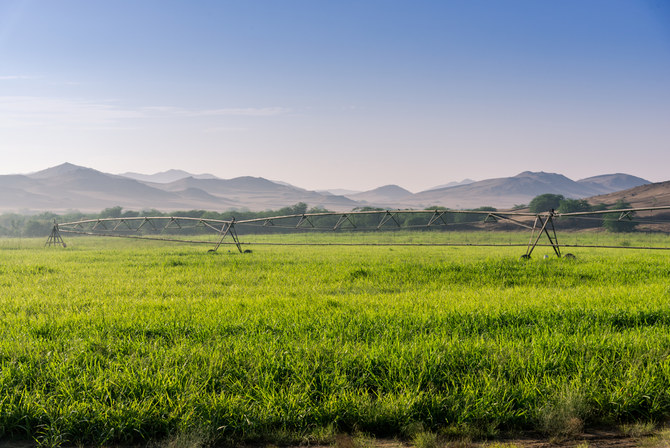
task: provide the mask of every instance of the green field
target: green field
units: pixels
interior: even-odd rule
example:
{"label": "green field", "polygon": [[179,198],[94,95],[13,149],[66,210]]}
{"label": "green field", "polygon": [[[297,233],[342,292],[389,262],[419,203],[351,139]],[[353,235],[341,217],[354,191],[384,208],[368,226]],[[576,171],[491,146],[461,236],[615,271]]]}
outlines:
{"label": "green field", "polygon": [[[138,443],[189,434],[209,443],[323,441],[339,432],[408,437],[417,429],[445,436],[495,437],[508,431],[538,431],[555,436],[592,425],[664,420],[670,417],[670,251],[573,249],[577,260],[543,258],[551,249],[539,248],[531,261],[518,260],[526,248],[426,247],[363,247],[253,246],[253,254],[240,254],[225,246],[217,253],[206,253],[207,247],[110,239],[67,238],[68,248],[43,248],[44,240],[0,240],[0,436],[33,439],[44,445]],[[630,244],[637,237],[599,236],[599,243],[611,237],[614,245]]]}

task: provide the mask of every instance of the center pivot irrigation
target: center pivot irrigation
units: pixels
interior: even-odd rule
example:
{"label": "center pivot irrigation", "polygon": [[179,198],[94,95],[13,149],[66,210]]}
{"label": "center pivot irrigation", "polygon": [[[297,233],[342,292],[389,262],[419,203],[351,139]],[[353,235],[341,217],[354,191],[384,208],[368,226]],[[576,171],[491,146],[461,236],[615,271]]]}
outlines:
{"label": "center pivot irrigation", "polygon": [[[306,213],[239,220],[233,218],[226,220],[173,216],[98,218],[55,224],[45,245],[66,247],[62,234],[70,234],[141,239],[211,245],[210,253],[216,251],[223,245],[234,245],[242,254],[244,245],[313,245],[472,246],[496,247],[525,246],[526,251],[521,258],[530,258],[536,247],[551,247],[557,257],[572,257],[572,254],[562,254],[562,248],[577,247],[607,248],[652,249],[670,250],[670,246],[657,244],[612,246],[589,243],[559,244],[556,228],[560,226],[573,232],[596,230],[606,224],[626,230],[666,235],[670,233],[670,205],[661,207],[635,208],[567,213],[551,211],[540,213],[521,212],[448,210],[386,210]],[[277,233],[284,235],[299,232],[376,232],[395,230],[434,230],[450,231],[515,230],[523,229],[531,233],[527,242],[474,241],[450,241],[414,242],[410,241],[376,242],[341,242],[251,241],[241,241],[240,234],[249,239],[254,235]]]}

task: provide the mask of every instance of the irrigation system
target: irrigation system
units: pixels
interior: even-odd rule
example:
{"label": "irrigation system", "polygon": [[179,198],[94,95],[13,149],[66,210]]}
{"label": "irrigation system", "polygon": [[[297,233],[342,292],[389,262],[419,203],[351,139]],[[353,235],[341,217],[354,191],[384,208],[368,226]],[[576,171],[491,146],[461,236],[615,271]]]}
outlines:
{"label": "irrigation system", "polygon": [[[510,211],[420,210],[385,210],[308,213],[237,220],[233,218],[225,220],[176,216],[153,216],[88,219],[55,224],[45,245],[66,247],[62,234],[141,239],[211,245],[210,252],[215,252],[223,245],[233,245],[241,253],[251,251],[242,247],[249,245],[339,245],[445,246],[526,247],[522,258],[529,258],[537,247],[551,247],[557,257],[574,257],[563,250],[569,248],[616,248],[670,250],[669,239],[650,241],[646,244],[601,245],[593,242],[559,243],[557,227],[573,234],[588,234],[598,230],[607,222],[613,227],[619,226],[652,236],[670,236],[670,206],[655,207],[564,213],[552,211],[537,213]],[[417,231],[435,230],[443,232],[428,242],[415,242],[402,239],[389,242],[341,241],[320,242],[316,240],[298,241],[290,238],[258,239],[258,235],[277,234],[285,236],[301,232],[387,232],[396,230]],[[519,240],[498,241],[485,239],[486,230],[513,231],[522,229],[529,233],[527,242]],[[450,232],[466,232],[480,234],[476,240],[446,238]]]}

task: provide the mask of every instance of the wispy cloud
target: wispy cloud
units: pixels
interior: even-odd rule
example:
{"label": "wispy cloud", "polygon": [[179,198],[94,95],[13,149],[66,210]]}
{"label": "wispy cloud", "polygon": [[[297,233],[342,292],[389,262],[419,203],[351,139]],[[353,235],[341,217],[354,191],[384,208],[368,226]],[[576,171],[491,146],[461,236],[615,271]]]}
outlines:
{"label": "wispy cloud", "polygon": [[106,126],[116,124],[123,120],[140,118],[142,114],[130,109],[120,108],[112,104],[99,103],[82,100],[25,96],[1,96],[0,101],[0,127],[49,127],[53,128],[66,127],[87,127]]}
{"label": "wispy cloud", "polygon": [[157,119],[175,117],[190,117],[194,118],[234,116],[255,117],[267,117],[281,115],[286,113],[290,110],[282,107],[246,108],[192,109],[168,106],[125,107],[117,102],[90,101],[78,99],[29,96],[0,96],[0,127],[38,127],[59,128],[66,127],[89,128],[125,126],[131,124],[135,126],[141,119]]}
{"label": "wispy cloud", "polygon": [[213,127],[209,128],[205,128],[202,132],[214,134],[219,133],[241,133],[250,131],[250,128],[236,127]]}
{"label": "wispy cloud", "polygon": [[279,107],[249,108],[230,108],[208,109],[197,110],[166,106],[155,106],[142,108],[149,113],[153,113],[191,117],[218,116],[244,116],[259,117],[283,115],[291,111],[287,108]]}
{"label": "wispy cloud", "polygon": [[27,80],[36,79],[38,78],[34,76],[24,75],[0,75],[0,81],[21,80]]}

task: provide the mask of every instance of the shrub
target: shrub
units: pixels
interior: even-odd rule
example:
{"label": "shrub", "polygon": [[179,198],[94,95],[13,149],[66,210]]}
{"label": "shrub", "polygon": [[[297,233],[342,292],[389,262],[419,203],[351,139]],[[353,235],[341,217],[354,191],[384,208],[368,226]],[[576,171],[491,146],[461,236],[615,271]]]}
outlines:
{"label": "shrub", "polygon": [[530,212],[535,213],[545,212],[559,208],[561,202],[565,199],[563,195],[561,195],[546,193],[548,194],[542,194],[537,196],[530,201],[529,206]]}
{"label": "shrub", "polygon": [[[625,232],[630,232],[634,231],[637,224],[637,222],[633,221],[634,216],[633,212],[623,214],[619,212],[609,213],[604,215],[603,222],[603,227],[609,231],[618,233]],[[622,200],[618,200],[614,205],[613,208],[618,210],[631,208],[630,204]]]}
{"label": "shrub", "polygon": [[586,200],[582,199],[562,199],[559,204],[558,211],[562,213],[587,212],[592,210],[591,206]]}

